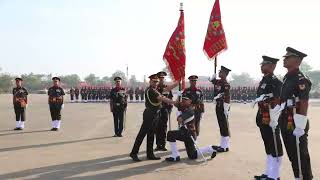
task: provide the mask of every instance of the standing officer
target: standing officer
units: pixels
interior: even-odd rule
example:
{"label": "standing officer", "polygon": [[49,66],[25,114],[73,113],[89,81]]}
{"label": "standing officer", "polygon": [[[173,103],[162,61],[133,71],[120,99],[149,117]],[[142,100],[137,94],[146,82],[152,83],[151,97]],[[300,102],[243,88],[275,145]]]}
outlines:
{"label": "standing officer", "polygon": [[284,78],[284,83],[281,92],[281,105],[284,109],[281,114],[279,122],[280,123],[281,131],[282,136],[287,153],[291,162],[292,167],[296,180],[309,180],[313,179],[312,173],[309,153],[308,148],[308,138],[309,124],[307,115],[309,95],[310,90],[312,85],[310,81],[299,69],[299,67],[304,57],[308,56],[307,55],[292,48],[288,47],[286,50],[287,52],[284,58],[284,66],[288,71]]}
{"label": "standing officer", "polygon": [[198,76],[194,75],[192,75],[187,79],[189,79],[190,85],[190,87],[185,89],[182,94],[184,96],[186,96],[191,97],[192,101],[192,105],[194,108],[194,117],[195,121],[196,135],[199,136],[200,130],[200,121],[204,112],[203,93],[200,89],[196,87],[197,79],[198,81]]}
{"label": "standing officer", "polygon": [[257,98],[254,103],[258,102],[259,107],[256,118],[256,123],[260,130],[261,136],[264,143],[265,150],[266,154],[266,168],[264,174],[257,176],[253,177],[258,180],[266,179],[270,179],[276,180],[279,178],[279,174],[283,152],[282,145],[280,137],[280,129],[278,125],[278,121],[280,113],[280,95],[282,86],[282,82],[273,74],[274,70],[279,59],[272,58],[267,56],[262,56],[263,60],[261,64],[261,71],[264,75],[262,80],[260,81],[259,86],[257,90]]}
{"label": "standing officer", "polygon": [[136,102],[139,102],[139,95],[140,95],[139,91],[139,87],[136,87],[135,90],[135,98]]}
{"label": "standing officer", "polygon": [[219,71],[219,75],[220,79],[216,79],[216,74],[214,74],[210,80],[214,85],[214,98],[216,101],[216,114],[220,130],[221,139],[220,144],[221,145],[216,147],[218,152],[225,152],[229,151],[229,144],[230,132],[228,120],[229,113],[230,107],[230,84],[228,83],[226,78],[231,70],[223,66],[221,66],[221,70]]}
{"label": "standing officer", "polygon": [[78,87],[76,87],[75,90],[75,94],[76,102],[78,102],[79,98],[80,91]]}
{"label": "standing officer", "polygon": [[144,100],[144,88],[142,87],[140,87],[140,92],[141,102],[145,101]]}
{"label": "standing officer", "polygon": [[75,90],[72,86],[69,93],[70,93],[71,102],[74,102]]}
{"label": "standing officer", "polygon": [[[134,161],[141,161],[138,157],[138,155],[139,149],[145,136],[147,135],[147,158],[150,160],[159,160],[160,158],[155,156],[153,150],[154,136],[159,116],[159,112],[161,107],[162,102],[165,102],[170,104],[174,104],[175,102],[163,96],[156,90],[159,79],[157,75],[158,74],[154,74],[150,76],[149,77],[150,81],[149,82],[150,86],[145,90],[145,100],[146,98],[145,105],[146,107],[143,113],[143,122],[141,126],[140,130],[136,138],[134,145],[130,154],[130,156],[133,160]],[[176,81],[172,86],[168,86],[164,91],[170,91],[179,84]]]}
{"label": "standing officer", "polygon": [[52,78],[53,82],[53,86],[48,89],[48,94],[49,98],[48,99],[49,105],[52,121],[52,127],[51,131],[58,131],[60,127],[61,123],[61,109],[65,108],[64,107],[64,101],[63,97],[65,94],[64,90],[60,87],[60,78],[58,77],[54,77]]}
{"label": "standing officer", "polygon": [[[162,106],[160,110],[160,113],[159,122],[156,129],[156,142],[157,146],[155,150],[158,151],[167,151],[166,147],[165,146],[166,142],[166,138],[167,130],[168,119],[170,119],[170,115],[172,110],[173,105],[162,102]],[[159,83],[157,87],[157,91],[163,96],[169,99],[171,99],[173,98],[172,91],[164,91],[164,90],[167,86],[168,85],[164,84],[165,80],[165,76],[167,76],[167,73],[165,72],[158,72],[157,75],[159,78]]]}
{"label": "standing officer", "polygon": [[131,86],[128,90],[128,91],[130,102],[133,102],[133,96],[134,92],[132,87]]}
{"label": "standing officer", "polygon": [[25,123],[26,119],[25,111],[27,106],[27,101],[28,91],[23,87],[22,86],[22,78],[15,78],[16,86],[13,90],[12,92],[13,94],[13,101],[14,109],[16,117],[16,128],[13,129],[16,130],[23,130],[24,128]]}
{"label": "standing officer", "polygon": [[115,83],[115,87],[111,90],[110,107],[111,112],[113,113],[114,121],[114,130],[115,134],[114,137],[122,137],[123,126],[125,113],[126,113],[127,103],[127,95],[125,91],[125,88],[121,87],[121,77],[115,77],[114,79]]}

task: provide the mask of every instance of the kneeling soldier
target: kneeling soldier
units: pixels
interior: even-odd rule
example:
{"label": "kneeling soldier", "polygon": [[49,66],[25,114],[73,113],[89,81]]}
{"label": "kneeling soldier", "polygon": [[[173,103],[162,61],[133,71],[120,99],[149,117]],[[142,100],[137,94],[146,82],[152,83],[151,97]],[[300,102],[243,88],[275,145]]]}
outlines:
{"label": "kneeling soldier", "polygon": [[194,117],[194,109],[192,106],[192,102],[191,98],[193,98],[189,95],[184,95],[182,98],[182,102],[175,104],[175,105],[181,113],[177,118],[180,129],[178,130],[169,131],[167,136],[167,140],[169,141],[172,153],[170,157],[166,158],[166,161],[172,161],[170,162],[180,161],[180,157],[179,152],[177,148],[176,140],[182,141],[184,142],[188,157],[191,159],[196,159],[202,154],[211,154],[211,158],[214,158],[216,155],[216,150],[214,150],[214,147],[210,146],[202,148],[197,150],[195,146],[195,142],[196,132]]}

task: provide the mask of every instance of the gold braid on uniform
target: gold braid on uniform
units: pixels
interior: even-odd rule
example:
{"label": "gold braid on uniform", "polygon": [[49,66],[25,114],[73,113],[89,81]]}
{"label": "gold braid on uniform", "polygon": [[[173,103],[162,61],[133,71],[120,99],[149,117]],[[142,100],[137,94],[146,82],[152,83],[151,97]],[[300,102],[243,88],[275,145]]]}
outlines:
{"label": "gold braid on uniform", "polygon": [[150,100],[149,95],[149,88],[147,92],[147,97],[151,105],[152,104],[154,106],[159,106],[161,104],[161,100],[159,103],[154,103]]}

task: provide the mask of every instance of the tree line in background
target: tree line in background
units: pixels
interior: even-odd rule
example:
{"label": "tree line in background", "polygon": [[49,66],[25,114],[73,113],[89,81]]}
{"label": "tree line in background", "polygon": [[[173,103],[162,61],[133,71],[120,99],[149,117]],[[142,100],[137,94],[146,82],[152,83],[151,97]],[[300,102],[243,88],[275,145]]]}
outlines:
{"label": "tree line in background", "polygon": [[[62,82],[64,88],[76,87],[82,82],[84,82],[92,86],[112,86],[114,77],[118,76],[122,77],[124,85],[128,85],[133,88],[146,85],[145,79],[143,82],[138,81],[135,75],[131,75],[128,80],[124,72],[118,70],[110,76],[99,77],[94,74],[90,74],[85,77],[83,81],[81,79],[77,74],[73,74],[61,76]],[[50,74],[37,74],[31,73],[29,74],[22,74],[21,76],[24,80],[25,87],[31,92],[42,90],[51,86],[53,81],[51,81],[52,75]],[[232,87],[252,87],[258,85],[259,80],[255,79],[245,72],[240,74],[231,74],[230,79],[231,79],[230,83]],[[312,70],[311,66],[304,62],[303,63],[300,68],[303,73],[309,77],[313,84],[312,89],[314,91],[320,91],[320,70]],[[11,92],[14,85],[14,80],[17,76],[2,72],[2,69],[0,67],[0,93],[6,93]],[[204,76],[200,76],[199,79],[200,82],[208,82],[208,77]],[[208,83],[206,84],[198,84],[201,86],[206,86],[211,85]],[[283,76],[278,75],[279,79],[282,80]],[[162,69],[167,72],[166,68]]]}

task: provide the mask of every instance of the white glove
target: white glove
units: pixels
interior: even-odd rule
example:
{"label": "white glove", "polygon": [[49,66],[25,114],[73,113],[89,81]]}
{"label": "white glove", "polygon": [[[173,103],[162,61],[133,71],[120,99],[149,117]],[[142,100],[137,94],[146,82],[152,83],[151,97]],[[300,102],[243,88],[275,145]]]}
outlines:
{"label": "white glove", "polygon": [[307,122],[307,116],[306,116],[299,114],[294,114],[294,122],[296,127],[293,132],[293,133],[296,137],[300,137],[304,135],[305,134],[305,130],[304,130],[306,126]]}
{"label": "white glove", "polygon": [[200,115],[200,119],[202,119],[204,113],[201,113]]}
{"label": "white glove", "polygon": [[307,122],[307,116],[306,116],[299,114],[294,114],[294,117],[293,117],[296,129],[297,128],[299,128],[304,130],[306,126]]}
{"label": "white glove", "polygon": [[64,104],[62,104],[61,107],[61,109],[64,109]]}
{"label": "white glove", "polygon": [[273,129],[275,129],[276,128],[278,124],[278,120],[281,113],[281,107],[282,106],[278,105],[276,106],[272,109],[269,110],[270,117],[270,121],[269,126]]}
{"label": "white glove", "polygon": [[298,128],[296,127],[293,132],[293,136],[294,134],[295,136],[300,138],[302,136],[305,134],[305,130],[300,128]]}
{"label": "white glove", "polygon": [[178,91],[176,92],[177,96],[182,96],[183,91]]}
{"label": "white glove", "polygon": [[209,77],[209,81],[211,81],[215,79],[216,79],[216,74],[215,73],[211,76],[213,77]]}
{"label": "white glove", "polygon": [[177,117],[181,115],[183,113],[181,111],[177,111],[176,114]]}
{"label": "white glove", "polygon": [[265,96],[265,94],[263,94],[261,95],[253,101],[252,105],[251,105],[253,109],[255,106],[255,104],[259,102],[264,100]]}
{"label": "white glove", "polygon": [[255,101],[256,103],[264,100],[265,96],[265,94],[262,94],[261,96],[255,99]]}
{"label": "white glove", "polygon": [[229,103],[224,103],[224,113],[226,117],[227,119],[229,115],[230,105]]}
{"label": "white glove", "polygon": [[223,95],[224,94],[220,93],[218,95],[214,97],[214,100],[221,98]]}

